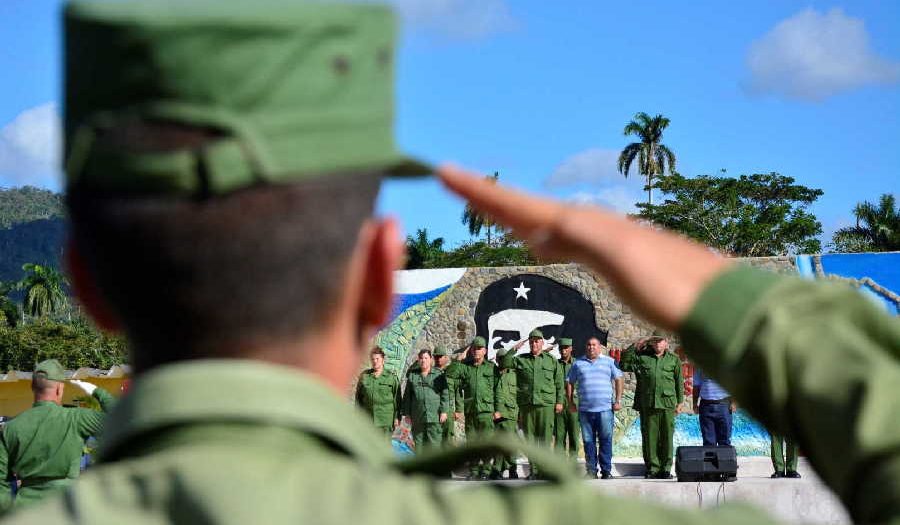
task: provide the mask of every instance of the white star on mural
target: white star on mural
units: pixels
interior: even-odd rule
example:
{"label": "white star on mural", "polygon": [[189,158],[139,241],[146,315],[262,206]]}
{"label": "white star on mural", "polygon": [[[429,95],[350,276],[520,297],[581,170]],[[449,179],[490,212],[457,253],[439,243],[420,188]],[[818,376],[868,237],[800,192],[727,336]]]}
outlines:
{"label": "white star on mural", "polygon": [[528,292],[532,289],[524,287],[524,282],[521,282],[519,287],[513,289],[516,293],[516,299],[521,298],[528,300]]}

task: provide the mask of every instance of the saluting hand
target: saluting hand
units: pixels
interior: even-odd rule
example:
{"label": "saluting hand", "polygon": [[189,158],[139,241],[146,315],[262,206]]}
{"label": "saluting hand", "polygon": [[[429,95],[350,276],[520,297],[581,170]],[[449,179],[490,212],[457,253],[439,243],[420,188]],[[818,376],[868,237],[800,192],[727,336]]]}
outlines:
{"label": "saluting hand", "polygon": [[70,380],[69,383],[75,385],[89,395],[92,395],[94,391],[98,388],[97,385],[88,382],[77,380]]}

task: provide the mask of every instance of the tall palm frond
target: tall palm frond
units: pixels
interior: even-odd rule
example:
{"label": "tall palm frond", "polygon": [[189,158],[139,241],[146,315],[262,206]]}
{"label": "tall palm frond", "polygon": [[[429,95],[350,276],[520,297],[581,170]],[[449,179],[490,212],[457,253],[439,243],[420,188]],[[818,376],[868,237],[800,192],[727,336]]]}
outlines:
{"label": "tall palm frond", "polygon": [[676,166],[676,158],[674,153],[665,145],[661,143],[663,132],[670,124],[670,120],[659,114],[652,118],[646,112],[638,112],[630,122],[625,125],[622,133],[626,136],[635,135],[640,141],[628,144],[622,151],[618,159],[618,171],[627,178],[632,164],[637,160],[639,172],[647,179],[648,203],[652,205],[652,184],[654,178],[664,175],[666,171],[673,173]]}

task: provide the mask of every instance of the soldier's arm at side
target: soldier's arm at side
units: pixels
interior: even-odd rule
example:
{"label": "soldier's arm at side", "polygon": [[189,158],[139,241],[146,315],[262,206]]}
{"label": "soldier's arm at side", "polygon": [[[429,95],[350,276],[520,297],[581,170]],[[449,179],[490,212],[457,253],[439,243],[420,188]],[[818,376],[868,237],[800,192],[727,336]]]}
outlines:
{"label": "soldier's arm at side", "polygon": [[356,405],[360,408],[364,408],[363,383],[363,373],[358,376],[354,397]]}
{"label": "soldier's arm at side", "polygon": [[395,424],[399,423],[401,416],[401,406],[402,402],[400,381],[398,377],[394,376],[394,416]]}
{"label": "soldier's arm at side", "polygon": [[11,508],[12,504],[11,485],[9,480],[10,476],[9,465],[9,460],[5,437],[0,430],[0,517],[4,514]]}
{"label": "soldier's arm at side", "polygon": [[722,384],[772,432],[795,436],[824,481],[840,496],[856,522],[885,522],[900,517],[900,398],[897,391],[900,380],[900,323],[848,286],[810,282],[742,268],[721,274],[703,293],[679,331],[687,348],[706,350],[690,355],[703,370]]}
{"label": "soldier's arm at side", "polygon": [[554,381],[556,388],[556,404],[561,405],[565,403],[566,392],[565,387],[565,381],[562,364],[560,363],[556,368],[554,376]]}
{"label": "soldier's arm at side", "polygon": [[676,400],[679,411],[684,399],[684,385],[682,368],[681,363],[679,358],[679,362],[676,368],[675,372],[676,392]]}

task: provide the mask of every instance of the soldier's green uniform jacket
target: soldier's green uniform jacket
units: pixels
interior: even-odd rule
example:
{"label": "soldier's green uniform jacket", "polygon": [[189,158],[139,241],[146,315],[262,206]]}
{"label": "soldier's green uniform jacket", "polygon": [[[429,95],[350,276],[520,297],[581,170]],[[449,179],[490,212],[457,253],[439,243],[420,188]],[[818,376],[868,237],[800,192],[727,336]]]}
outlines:
{"label": "soldier's green uniform jacket", "polygon": [[[517,376],[515,370],[507,367],[505,362],[500,362],[504,369],[499,371],[495,389],[495,403],[496,411],[505,419],[516,421],[518,418],[518,397]],[[514,356],[508,355],[501,359],[508,359]]]}
{"label": "soldier's green uniform jacket", "polygon": [[400,383],[395,375],[385,370],[377,377],[372,369],[368,369],[361,374],[358,379],[355,398],[358,406],[371,415],[375,426],[381,428],[391,427],[400,416]]}
{"label": "soldier's green uniform jacket", "polygon": [[439,413],[448,413],[449,401],[447,384],[445,375],[434,366],[425,377],[419,372],[408,374],[407,381],[402,400],[402,413],[410,417],[414,425],[426,423],[439,423]]}
{"label": "soldier's green uniform jacket", "polygon": [[458,367],[446,371],[448,382],[453,381],[458,384],[458,390],[462,398],[462,402],[465,415],[472,415],[482,413],[493,413],[495,409],[495,401],[494,390],[497,378],[497,369],[495,364],[485,359],[480,366],[472,362],[460,362]]}
{"label": "soldier's green uniform jacket", "polygon": [[6,424],[0,436],[0,511],[6,511],[13,503],[10,493],[9,475],[14,474],[23,482],[14,502],[17,507],[45,498],[51,493],[60,491],[80,475],[80,464],[85,440],[100,431],[108,411],[115,405],[116,398],[99,386],[92,394],[99,402],[103,412],[85,408],[67,408],[50,401],[39,401]]}
{"label": "soldier's green uniform jacket", "polygon": [[509,361],[510,368],[517,371],[518,395],[519,406],[544,406],[564,403],[565,394],[564,379],[556,358],[545,352],[536,357],[529,353],[516,356]]}
{"label": "soldier's green uniform jacket", "polygon": [[463,364],[457,360],[453,360],[442,370],[447,378],[448,392],[448,409],[450,413],[455,412],[462,412],[463,408],[463,404],[459,398],[459,378]]}
{"label": "soldier's green uniform jacket", "polygon": [[640,352],[630,349],[623,353],[620,362],[620,370],[635,373],[638,379],[636,387],[634,407],[637,411],[649,408],[662,409],[674,409],[683,402],[683,382],[681,362],[678,356],[670,352],[666,352],[658,358],[654,353]]}
{"label": "soldier's green uniform jacket", "polygon": [[[558,361],[561,371],[564,382],[568,376],[569,372],[574,364],[575,360],[574,355],[568,362],[564,361],[561,357]],[[563,414],[568,413],[569,405],[568,399],[564,394],[563,410]],[[573,400],[577,408],[578,402],[578,398],[577,389],[573,389]],[[565,389],[565,382],[564,387]]]}
{"label": "soldier's green uniform jacket", "polygon": [[[771,523],[772,518],[751,507],[731,503],[703,511],[666,508],[649,501],[607,496],[580,484],[534,484],[516,488],[496,486],[452,487],[430,477],[403,475],[369,422],[312,375],[276,366],[229,360],[187,363],[163,367],[142,376],[109,421],[101,463],[48,505],[25,510],[10,522],[119,524],[132,522],[231,523],[394,523],[399,515],[408,523],[476,523],[491,515],[492,524],[597,523],[598,516],[610,523],[720,524]],[[703,349],[692,357],[771,430],[796,434],[821,478],[834,489],[857,523],[900,521],[900,394],[900,324],[850,287],[809,282],[748,269],[736,269],[719,276],[702,295],[679,332],[686,348]]]}

